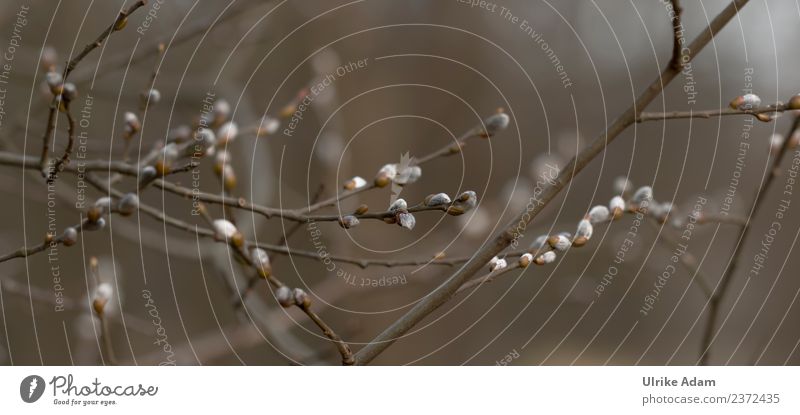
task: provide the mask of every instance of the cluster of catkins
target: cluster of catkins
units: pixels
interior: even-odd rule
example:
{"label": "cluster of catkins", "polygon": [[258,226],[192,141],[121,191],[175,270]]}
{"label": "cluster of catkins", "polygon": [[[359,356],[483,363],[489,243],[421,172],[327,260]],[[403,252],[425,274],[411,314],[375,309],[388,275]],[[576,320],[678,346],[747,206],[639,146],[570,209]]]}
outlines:
{"label": "cluster of catkins", "polygon": [[[453,216],[461,215],[471,210],[477,206],[477,194],[473,191],[464,191],[453,201],[447,193],[439,193],[428,195],[419,207],[428,210],[440,209]],[[373,179],[373,187],[382,188],[392,184],[404,186],[417,182],[422,176],[422,168],[416,164],[402,165],[395,163],[383,165]],[[392,214],[384,218],[385,223],[398,225],[409,230],[413,229],[416,223],[415,217],[409,211],[408,203],[403,199],[397,199],[388,207],[388,212]],[[501,111],[483,120],[482,124],[471,131],[470,134],[488,139],[507,127],[510,121],[509,116]],[[353,214],[343,216],[338,223],[344,228],[348,229],[357,226],[360,222],[358,216],[367,212],[368,207],[362,204]],[[348,191],[357,191],[366,187],[369,182],[360,176],[356,176],[344,183],[343,188]],[[449,149],[450,154],[459,152],[463,143],[458,143]]]}
{"label": "cluster of catkins", "polygon": [[[583,247],[593,236],[594,226],[618,219],[626,212],[631,213],[638,212],[652,217],[662,223],[666,221],[672,209],[672,204],[668,202],[658,203],[653,200],[653,189],[649,186],[644,186],[637,189],[627,201],[623,198],[631,193],[632,185],[626,178],[620,178],[615,181],[614,187],[618,195],[613,197],[607,205],[597,205],[591,208],[588,212],[578,223],[574,233],[564,232],[552,235],[542,235],[536,238],[530,246],[528,252],[519,257],[518,262],[519,267],[524,268],[531,264],[543,265],[553,263],[557,258],[558,252],[564,252],[573,247]],[[508,267],[507,260],[495,256],[488,264],[491,272],[499,271]]]}

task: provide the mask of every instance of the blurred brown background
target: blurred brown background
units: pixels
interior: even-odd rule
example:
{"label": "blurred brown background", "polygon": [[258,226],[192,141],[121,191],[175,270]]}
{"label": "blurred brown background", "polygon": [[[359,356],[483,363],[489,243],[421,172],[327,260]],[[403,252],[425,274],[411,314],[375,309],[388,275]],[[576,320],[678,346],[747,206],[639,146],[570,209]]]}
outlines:
{"label": "blurred brown background", "polygon": [[[210,30],[169,47],[155,83],[164,99],[148,111],[142,135],[142,154],[165,139],[170,129],[192,122],[209,90],[230,102],[240,128],[258,124],[263,115],[276,113],[301,90],[342,65],[367,59],[367,66],[342,76],[316,98],[291,137],[281,134],[258,138],[243,134],[231,146],[242,196],[267,205],[293,208],[305,205],[321,184],[329,197],[354,174],[370,180],[382,164],[399,161],[402,153],[421,156],[442,146],[502,106],[513,119],[509,129],[488,141],[475,141],[459,156],[441,159],[424,168],[422,180],[402,190],[404,199],[415,203],[430,193],[475,189],[482,203],[474,215],[457,218],[422,212],[413,231],[372,221],[346,232],[333,223],[319,223],[326,248],[333,254],[384,259],[425,259],[444,249],[451,256],[469,255],[524,207],[543,163],[562,165],[627,107],[668,61],[673,40],[665,8],[659,1],[562,2],[499,0],[495,13],[457,1],[309,1],[263,2],[241,0],[232,2],[153,1],[129,19],[128,27],[87,58],[73,75],[82,96],[93,96],[89,145],[91,158],[119,157],[122,112],[135,109],[155,63],[154,45],[199,26]],[[163,343],[170,343],[180,364],[286,364],[287,356],[305,363],[336,362],[335,352],[301,313],[283,315],[262,282],[246,310],[257,322],[232,310],[223,277],[242,284],[247,276],[222,246],[142,217],[112,217],[106,231],[85,234],[82,245],[60,248],[55,264],[42,254],[1,264],[3,324],[0,359],[5,364],[100,364],[97,329],[90,316],[85,265],[90,255],[100,258],[102,276],[119,290],[112,325],[116,353],[126,363],[156,364],[164,360]],[[629,216],[600,229],[586,248],[572,250],[556,264],[515,272],[449,303],[375,361],[380,364],[492,364],[510,355],[514,364],[695,364],[705,323],[704,299],[682,267],[662,291],[652,313],[642,318],[639,309],[671,252],[656,241],[657,227],[643,226],[614,283],[598,298],[593,291],[612,262],[631,220]],[[708,212],[718,212],[735,168],[744,116],[718,119],[642,123],[630,128],[535,220],[523,244],[550,230],[571,230],[591,205],[608,203],[616,176],[628,176],[636,185],[653,185],[656,199],[686,208],[702,195],[709,199]],[[793,2],[750,3],[693,62],[691,77],[680,76],[647,111],[719,109],[746,87],[745,72],[753,72],[752,89],[768,104],[800,92],[795,41],[800,13]],[[754,364],[774,334],[759,364],[798,364],[798,260],[792,249],[800,223],[793,201],[761,274],[743,287],[751,261],[744,259],[723,304],[723,317],[735,305],[711,351],[713,363]],[[0,133],[5,151],[16,148],[38,156],[47,108],[37,64],[43,44],[55,47],[62,62],[113,21],[121,1],[11,1],[2,7],[0,41],[5,46],[20,7],[29,7],[5,100],[6,115]],[[315,259],[272,255],[276,275],[313,293],[323,315],[357,350],[450,274],[451,268],[366,268],[336,264],[357,282],[354,287]],[[36,175],[3,165],[0,186],[3,196],[2,252],[40,241],[48,225],[46,186]],[[787,131],[791,116],[785,115],[773,123],[755,123],[733,212],[746,217],[768,161],[770,135]],[[730,226],[705,225],[688,244],[710,284],[715,285],[728,263],[738,230]],[[273,244],[292,223],[236,212],[237,223],[248,237]],[[61,175],[55,216],[59,230],[77,222],[75,177]],[[686,37],[692,40],[727,1],[684,2]],[[781,197],[775,188],[767,197],[742,255],[755,256]],[[201,226],[203,221],[189,215],[190,201],[149,188],[141,200]],[[390,202],[387,188],[344,202],[343,211],[367,202],[377,212]],[[59,266],[68,310],[54,311],[53,265]],[[303,228],[288,240],[293,249],[314,250],[311,235]],[[221,189],[209,165],[203,166],[201,189],[218,194]],[[141,295],[149,289],[164,331],[156,334],[153,315]],[[571,83],[566,88],[542,42],[554,51]],[[390,286],[362,287],[361,282],[396,276],[404,282]],[[154,5],[160,5],[143,36],[136,31]],[[689,103],[683,86],[694,83],[696,103]],[[534,38],[519,27],[524,18],[541,37]],[[519,19],[516,24],[503,18],[501,6]],[[190,186],[190,175],[172,178]]]}

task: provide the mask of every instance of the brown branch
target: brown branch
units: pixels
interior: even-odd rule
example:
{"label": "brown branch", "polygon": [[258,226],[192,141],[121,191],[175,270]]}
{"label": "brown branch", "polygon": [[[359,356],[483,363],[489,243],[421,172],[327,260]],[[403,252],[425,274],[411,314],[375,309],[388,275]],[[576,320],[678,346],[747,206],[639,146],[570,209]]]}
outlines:
{"label": "brown branch", "polygon": [[728,108],[699,111],[682,111],[660,112],[643,112],[636,118],[636,122],[657,121],[671,119],[682,119],[697,118],[708,119],[714,117],[745,115],[756,116],[760,114],[781,113],[792,110],[788,105],[781,103],[778,103],[768,106],[744,110]]}
{"label": "brown branch", "polygon": [[670,63],[670,67],[674,70],[682,70],[682,53],[683,33],[682,14],[683,10],[680,4],[679,0],[670,0],[674,16],[672,20],[673,34],[673,48],[672,57]]}
{"label": "brown branch", "polygon": [[63,166],[69,163],[72,151],[75,141],[75,132],[76,124],[69,107],[69,103],[65,100],[63,104],[68,124],[68,141],[63,153],[50,171],[46,180],[48,184],[53,182],[63,168]]}
{"label": "brown branch", "polygon": [[[720,312],[720,304],[729,288],[735,272],[742,258],[740,254],[748,238],[751,227],[748,219],[740,231],[737,239],[737,243],[731,256],[731,261],[717,285],[708,303],[708,312],[709,318],[701,342],[701,353],[698,361],[699,365],[708,365],[710,357],[709,350],[716,338],[715,330]],[[753,206],[748,218],[755,218],[759,212],[764,198],[768,192],[777,174],[785,154],[789,152],[792,142],[790,138],[800,127],[800,116],[795,116],[787,136],[775,157],[772,166],[762,184],[757,188]]]}
{"label": "brown branch", "polygon": [[332,328],[325,323],[316,313],[311,310],[310,306],[304,305],[297,305],[320,329],[326,337],[334,343],[342,358],[342,364],[348,366],[354,364],[354,360],[353,355],[349,347]]}
{"label": "brown branch", "polygon": [[[369,363],[398,339],[414,327],[427,316],[449,300],[462,285],[494,256],[510,245],[519,231],[525,228],[562,189],[619,135],[637,120],[639,115],[663,90],[680,72],[668,66],[654,82],[636,99],[634,104],[617,119],[586,148],[570,161],[560,173],[556,180],[543,190],[539,198],[540,202],[529,212],[524,210],[509,226],[477,252],[470,261],[465,264],[446,281],[418,302],[415,306],[376,337],[371,342],[355,354],[356,364],[362,365]],[[689,45],[688,60],[693,59],[711,40],[738,12],[749,0],[734,0],[710,22],[707,28]]]}

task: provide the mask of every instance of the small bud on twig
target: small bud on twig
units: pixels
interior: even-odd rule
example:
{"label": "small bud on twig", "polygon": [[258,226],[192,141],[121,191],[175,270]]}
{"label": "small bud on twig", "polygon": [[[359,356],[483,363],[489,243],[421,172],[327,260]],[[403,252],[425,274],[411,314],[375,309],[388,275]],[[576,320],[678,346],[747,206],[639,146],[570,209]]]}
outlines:
{"label": "small bud on twig", "polygon": [[410,213],[406,213],[405,212],[397,214],[397,221],[400,226],[409,230],[413,230],[415,226],[416,222],[415,217]]}
{"label": "small bud on twig", "polygon": [[601,205],[597,205],[592,208],[587,215],[587,219],[593,224],[596,224],[604,222],[609,219],[610,213],[607,207]]}
{"label": "small bud on twig", "polygon": [[272,273],[272,269],[270,259],[266,251],[260,248],[253,248],[250,254],[252,262],[260,276],[265,279],[269,277]]}
{"label": "small bud on twig", "polygon": [[609,209],[612,214],[614,219],[619,219],[622,215],[625,209],[625,201],[620,196],[616,196],[611,199],[609,205]]}
{"label": "small bud on twig", "polygon": [[295,303],[303,308],[307,308],[311,305],[311,300],[307,293],[303,290],[299,288],[295,288],[293,294]]}
{"label": "small bud on twig", "polygon": [[737,97],[730,102],[730,108],[742,111],[751,110],[760,106],[762,101],[757,95],[753,94],[745,94],[745,95]]}
{"label": "small bud on twig", "polygon": [[519,259],[518,263],[521,268],[525,268],[529,266],[533,261],[533,255],[529,253],[524,253]]}
{"label": "small bud on twig", "polygon": [[452,202],[450,198],[446,193],[439,193],[437,194],[433,194],[426,197],[424,201],[424,204],[429,207],[434,207],[448,205]]}
{"label": "small bud on twig", "polygon": [[95,312],[99,315],[103,315],[105,310],[106,306],[112,297],[113,293],[113,287],[108,283],[104,282],[97,285],[94,292],[93,299],[93,307]]}
{"label": "small bud on twig", "polygon": [[346,182],[343,186],[344,189],[349,191],[358,189],[362,188],[367,185],[366,184],[366,180],[359,176],[355,176]]}
{"label": "small bud on twig", "polygon": [[287,308],[293,306],[295,302],[294,296],[291,289],[285,286],[281,286],[275,291],[275,295],[278,302],[282,307]]}
{"label": "small bud on twig", "polygon": [[351,215],[347,215],[339,219],[339,225],[345,229],[349,229],[358,225],[359,225],[360,222],[355,216]]}
{"label": "small bud on twig", "polygon": [[555,260],[557,256],[555,252],[553,251],[548,251],[543,253],[536,258],[534,262],[538,265],[542,265],[549,264],[555,261]]}
{"label": "small bud on twig", "polygon": [[448,209],[447,213],[451,215],[456,216],[463,214],[471,210],[477,206],[477,197],[474,191],[466,191],[459,196]]}

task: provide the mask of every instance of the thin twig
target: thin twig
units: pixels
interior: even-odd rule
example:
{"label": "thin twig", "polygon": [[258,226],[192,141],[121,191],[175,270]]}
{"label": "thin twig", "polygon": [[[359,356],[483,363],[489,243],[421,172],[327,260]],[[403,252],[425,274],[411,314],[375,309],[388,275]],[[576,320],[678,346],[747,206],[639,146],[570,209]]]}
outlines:
{"label": "thin twig", "polygon": [[636,118],[636,122],[657,121],[673,119],[683,119],[696,118],[707,119],[715,117],[732,116],[740,116],[744,115],[755,116],[761,114],[782,113],[793,109],[782,103],[777,103],[772,105],[756,108],[743,110],[730,108],[726,108],[700,111],[681,111],[659,112],[643,112]]}
{"label": "thin twig", "polygon": [[[717,336],[716,327],[720,312],[720,304],[729,288],[735,272],[742,258],[740,254],[747,241],[751,228],[749,219],[739,232],[737,243],[731,256],[731,261],[717,285],[708,303],[708,321],[701,342],[701,353],[698,361],[699,365],[708,365],[710,357],[709,350]],[[756,194],[749,218],[755,218],[759,212],[763,201],[777,175],[778,170],[785,154],[789,152],[792,142],[791,137],[800,126],[800,116],[795,116],[787,136],[775,157],[771,168],[762,184],[756,189]]]}
{"label": "thin twig", "polygon": [[672,8],[674,13],[672,21],[673,31],[673,50],[670,65],[674,70],[681,70],[682,66],[682,51],[683,35],[682,12],[683,10],[680,4],[679,0],[671,0]]}

